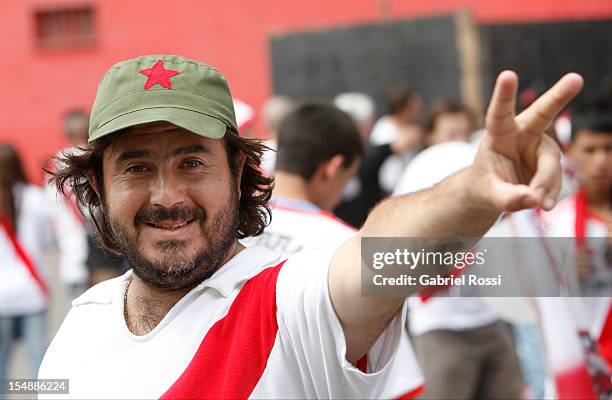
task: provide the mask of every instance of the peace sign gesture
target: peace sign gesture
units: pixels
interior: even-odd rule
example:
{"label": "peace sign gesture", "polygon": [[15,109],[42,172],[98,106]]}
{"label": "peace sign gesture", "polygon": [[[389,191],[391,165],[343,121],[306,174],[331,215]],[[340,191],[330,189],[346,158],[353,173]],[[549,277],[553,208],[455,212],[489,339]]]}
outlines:
{"label": "peace sign gesture", "polygon": [[[483,235],[497,219],[500,212],[536,207],[552,208],[560,191],[561,181],[560,149],[554,140],[544,133],[555,117],[580,90],[584,82],[578,74],[568,74],[518,116],[515,112],[515,99],[519,80],[514,72],[506,71],[499,74],[486,119],[486,133],[481,142],[473,164],[429,189],[385,200],[373,209],[362,228],[336,252],[329,269],[329,292],[338,317],[342,324],[347,339],[346,358],[355,362],[367,352],[403,304],[404,300],[361,296],[362,283],[376,275],[360,270],[363,262],[361,248],[362,238],[381,237],[438,237],[473,238]],[[414,277],[423,273],[424,269],[409,269]]]}
{"label": "peace sign gesture", "polygon": [[513,71],[504,71],[498,76],[493,95],[486,116],[486,133],[482,140],[472,169],[475,174],[475,180],[471,190],[473,195],[492,210],[501,211],[515,211],[526,208],[541,207],[548,210],[554,206],[561,187],[560,149],[554,140],[545,133],[557,115],[582,88],[583,80],[579,74],[569,73],[562,78],[528,108],[517,116],[515,110],[515,101],[518,84],[518,77]]}

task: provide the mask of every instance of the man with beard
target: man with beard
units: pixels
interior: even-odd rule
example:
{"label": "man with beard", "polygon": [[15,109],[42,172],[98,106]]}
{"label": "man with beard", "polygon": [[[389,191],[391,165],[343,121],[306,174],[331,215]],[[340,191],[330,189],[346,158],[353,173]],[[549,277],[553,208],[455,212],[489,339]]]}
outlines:
{"label": "man with beard", "polygon": [[101,80],[91,118],[88,148],[81,154],[67,156],[59,165],[56,178],[59,189],[68,185],[97,223],[101,238],[108,248],[127,257],[132,269],[122,277],[101,283],[76,300],[47,353],[38,377],[69,379],[71,398],[387,398],[417,394],[423,383],[404,329],[404,298],[361,297],[361,238],[371,236],[479,236],[493,224],[501,212],[539,206],[551,209],[560,187],[559,149],[542,133],[557,112],[581,89],[582,79],[573,73],[565,77],[521,115],[514,117],[514,99],[518,82],[515,73],[503,72],[498,79],[489,111],[487,132],[473,164],[429,190],[385,201],[376,207],[358,234],[333,251],[302,252],[285,260],[257,246],[244,249],[236,240],[261,233],[265,225],[272,182],[258,170],[263,146],[238,136],[229,88],[223,75],[206,65],[176,56],[146,56],[116,64]]}

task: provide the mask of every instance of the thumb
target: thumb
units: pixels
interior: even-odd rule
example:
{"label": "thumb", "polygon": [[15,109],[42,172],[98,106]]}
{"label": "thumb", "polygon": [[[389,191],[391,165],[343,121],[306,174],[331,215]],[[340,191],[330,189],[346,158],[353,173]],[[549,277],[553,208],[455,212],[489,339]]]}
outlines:
{"label": "thumb", "polygon": [[497,210],[505,212],[513,212],[528,208],[533,208],[539,205],[539,197],[535,189],[523,184],[514,184],[499,180],[494,180],[490,194],[491,193],[493,197],[492,202]]}

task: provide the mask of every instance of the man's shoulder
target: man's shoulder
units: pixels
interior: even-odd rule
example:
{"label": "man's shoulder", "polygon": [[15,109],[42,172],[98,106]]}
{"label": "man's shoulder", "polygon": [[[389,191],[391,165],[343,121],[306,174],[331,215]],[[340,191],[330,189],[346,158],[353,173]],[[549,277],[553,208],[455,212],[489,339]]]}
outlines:
{"label": "man's shoulder", "polygon": [[282,275],[290,278],[284,279],[285,283],[292,285],[303,283],[305,279],[310,279],[320,274],[323,280],[326,281],[327,271],[336,252],[336,249],[307,249],[293,254],[287,258],[283,266]]}

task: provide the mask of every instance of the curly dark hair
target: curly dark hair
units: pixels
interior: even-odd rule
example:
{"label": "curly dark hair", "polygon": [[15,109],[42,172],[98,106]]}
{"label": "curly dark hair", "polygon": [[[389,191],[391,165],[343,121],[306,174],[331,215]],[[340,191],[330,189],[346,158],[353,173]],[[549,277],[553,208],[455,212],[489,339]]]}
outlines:
{"label": "curly dark hair", "polygon": [[[106,249],[118,255],[123,255],[121,250],[110,228],[104,206],[103,174],[102,167],[104,150],[111,145],[122,131],[99,139],[74,151],[63,152],[55,158],[55,171],[47,171],[52,175],[51,182],[63,196],[74,196],[82,213],[88,212],[95,227],[100,244]],[[271,219],[271,212],[268,205],[274,184],[274,178],[263,175],[260,165],[262,154],[267,148],[260,140],[242,138],[236,133],[228,129],[223,139],[233,179],[239,179],[241,194],[239,202],[238,225],[236,233],[237,239],[260,235]],[[237,157],[240,153],[245,154],[245,163],[240,171]],[[87,177],[93,177],[100,192],[99,197]]]}

